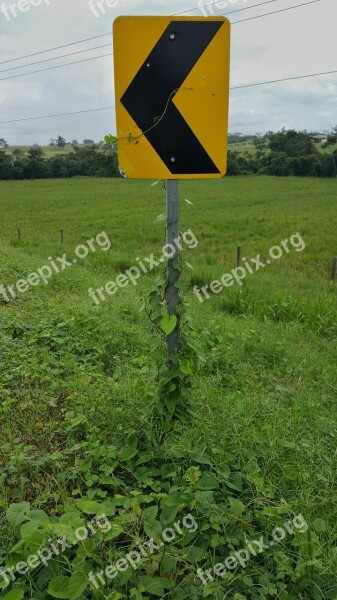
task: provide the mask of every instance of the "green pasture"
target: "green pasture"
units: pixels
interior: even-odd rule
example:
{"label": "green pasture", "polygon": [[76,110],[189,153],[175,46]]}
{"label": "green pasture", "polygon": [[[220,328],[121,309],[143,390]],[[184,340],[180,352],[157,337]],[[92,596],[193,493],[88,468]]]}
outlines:
{"label": "green pasture", "polygon": [[[288,515],[303,514],[311,535],[309,588],[301,587],[301,568],[289,576],[298,592],[288,596],[268,586],[236,598],[337,600],[337,281],[331,282],[332,258],[337,255],[336,214],[337,180],[259,177],[232,177],[211,181],[188,181],[180,183],[181,233],[191,229],[198,240],[196,249],[185,247],[182,257],[187,263],[182,276],[187,285],[188,310],[202,344],[204,357],[193,383],[193,400],[200,414],[198,430],[235,462],[251,483],[252,504],[262,497]],[[75,248],[103,231],[112,234],[112,250],[99,249],[52,278],[6,302],[0,292],[0,429],[0,508],[4,514],[10,503],[27,501],[51,514],[61,513],[68,497],[77,497],[81,486],[74,482],[81,445],[89,433],[101,445],[123,442],[127,428],[147,427],[141,420],[148,405],[146,359],[152,344],[146,315],[140,308],[161,267],[140,278],[138,286],[129,285],[97,306],[88,295],[88,288],[100,288],[151,253],[159,258],[165,241],[165,222],[157,216],[165,213],[165,192],[160,183],[150,187],[151,181],[87,178],[63,180],[0,182],[0,284],[7,287],[65,253],[71,261]],[[301,253],[294,249],[255,274],[200,303],[191,288],[205,286],[235,268],[238,243],[243,257],[267,259],[269,249],[298,232],[306,245]],[[6,554],[16,541],[5,519],[0,520],[0,556]],[[231,598],[231,582],[225,593],[210,598]],[[65,244],[60,245],[60,228],[64,228]],[[17,236],[17,226],[21,228],[21,241]]]}

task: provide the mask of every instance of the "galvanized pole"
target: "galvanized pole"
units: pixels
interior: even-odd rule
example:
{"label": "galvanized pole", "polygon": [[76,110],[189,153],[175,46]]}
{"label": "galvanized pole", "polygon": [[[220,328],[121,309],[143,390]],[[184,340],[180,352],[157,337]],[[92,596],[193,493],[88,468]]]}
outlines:
{"label": "galvanized pole", "polygon": [[[168,266],[167,305],[167,310],[169,315],[176,315],[178,318],[179,306],[179,291],[175,284],[179,281],[180,273],[174,265],[179,259],[179,247],[173,242],[179,236],[179,210],[178,187],[178,180],[173,179],[166,181],[166,203],[167,225],[166,233],[167,253],[171,255],[168,261]],[[175,353],[178,348],[179,327],[177,323],[176,329],[167,337],[168,358]]]}

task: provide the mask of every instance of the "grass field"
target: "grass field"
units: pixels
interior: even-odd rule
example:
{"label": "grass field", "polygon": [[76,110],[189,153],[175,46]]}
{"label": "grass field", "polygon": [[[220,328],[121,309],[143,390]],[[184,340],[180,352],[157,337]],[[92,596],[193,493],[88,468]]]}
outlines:
{"label": "grass field", "polygon": [[[290,568],[291,554],[277,559],[280,571],[275,580],[268,556],[260,557],[241,575],[205,588],[209,598],[337,600],[337,343],[337,281],[331,282],[332,259],[337,253],[336,224],[336,180],[232,176],[215,182],[195,181],[181,183],[181,232],[191,229],[199,242],[196,248],[185,248],[183,258],[191,265],[184,270],[190,314],[202,344],[204,358],[193,381],[193,401],[200,414],[197,430],[215,448],[223,448],[224,457],[243,474],[248,487],[241,499],[249,508],[271,507],[265,533],[287,516],[302,514],[310,527],[300,550],[305,560]],[[1,509],[4,513],[11,503],[29,502],[32,507],[57,517],[67,506],[88,492],[90,499],[105,498],[116,493],[112,483],[101,487],[86,442],[94,439],[99,447],[124,444],[126,429],[148,429],[144,416],[148,405],[147,356],[151,348],[147,316],[140,310],[143,296],[151,287],[159,268],[96,305],[88,295],[88,287],[98,288],[153,252],[158,258],[165,241],[165,223],[155,218],[165,211],[164,190],[145,181],[78,178],[74,179],[0,183],[1,284],[6,287],[65,253],[72,260],[76,246],[104,231],[113,235],[113,248],[107,252],[99,248],[61,273],[53,275],[48,285],[39,284],[6,303],[0,295],[0,343]],[[267,259],[269,249],[298,232],[306,244],[302,252],[291,251],[253,275],[201,303],[192,292],[193,285],[204,286],[235,268],[237,244],[241,245],[243,257]],[[1,519],[0,557],[7,555],[20,536]],[[33,576],[30,587],[24,586],[27,598],[43,599],[45,582]],[[84,593],[79,598],[153,598],[155,594],[122,596],[110,588],[110,596]],[[165,598],[207,598],[200,584],[190,595],[165,594]],[[59,243],[60,227],[65,231],[65,245]],[[16,227],[21,226],[21,240],[17,240]],[[245,518],[240,516],[240,527],[246,528]],[[151,576],[156,568],[153,564],[146,574]]]}
{"label": "grass field", "polygon": [[[75,151],[72,146],[66,146],[62,148],[55,147],[49,146],[41,146],[41,147],[46,158],[50,158],[64,154],[68,154]],[[11,154],[14,150],[19,149],[26,155],[31,146],[11,146],[5,150]],[[82,148],[86,146],[82,144],[77,145]]]}
{"label": "grass field", "polygon": [[[252,141],[247,141],[245,142],[235,143],[229,144],[229,149],[233,151],[243,152],[247,152],[250,154],[256,154],[256,149]],[[319,143],[314,145],[319,152],[326,153],[331,153],[337,150],[337,144],[331,145],[327,147],[321,143]]]}

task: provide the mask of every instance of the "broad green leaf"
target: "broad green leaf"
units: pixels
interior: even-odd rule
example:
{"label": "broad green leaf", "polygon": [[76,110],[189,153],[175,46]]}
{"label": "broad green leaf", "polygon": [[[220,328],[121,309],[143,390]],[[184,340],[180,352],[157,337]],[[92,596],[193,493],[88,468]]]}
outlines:
{"label": "broad green leaf", "polygon": [[230,512],[235,516],[239,518],[245,509],[245,506],[239,499],[231,497],[229,499],[230,508]]}
{"label": "broad green leaf", "polygon": [[47,514],[42,510],[30,510],[28,514],[29,519],[33,521],[36,521],[42,523],[46,523],[50,520]]}
{"label": "broad green leaf", "polygon": [[48,587],[48,591],[49,595],[55,598],[62,599],[70,599],[69,588],[70,577],[62,576],[58,576],[51,579]]}
{"label": "broad green leaf", "polygon": [[114,539],[124,532],[124,528],[122,526],[115,524],[111,523],[111,528],[108,532],[104,534],[104,538],[106,542],[107,541]]}
{"label": "broad green leaf", "polygon": [[172,582],[163,577],[159,577],[141,576],[140,579],[141,584],[145,591],[153,595],[158,596],[162,598],[165,594],[165,589],[172,587]]}
{"label": "broad green leaf", "polygon": [[156,540],[161,541],[160,537],[162,533],[163,528],[160,522],[156,520],[153,521],[144,523],[144,530],[146,534],[149,538],[153,537]]}
{"label": "broad green leaf", "polygon": [[115,142],[117,138],[111,134],[104,136],[104,138],[105,144],[110,145],[111,145]]}
{"label": "broad green leaf", "polygon": [[217,471],[219,475],[220,476],[221,476],[225,479],[227,479],[229,477],[230,473],[230,467],[226,463],[222,463],[217,467]]}
{"label": "broad green leaf", "polygon": [[158,513],[158,506],[156,505],[152,505],[154,506],[150,506],[144,509],[142,515],[144,519],[151,522],[152,521],[155,519]]}
{"label": "broad green leaf", "polygon": [[201,490],[213,490],[218,488],[219,486],[218,482],[215,477],[210,474],[206,473],[203,473],[199,481],[198,480],[197,488]]}
{"label": "broad green leaf", "polygon": [[321,518],[316,518],[313,523],[313,526],[316,532],[320,533],[322,532],[326,532],[327,530],[327,528],[325,520]]}
{"label": "broad green leaf", "polygon": [[80,500],[77,505],[80,510],[86,514],[92,514],[96,515],[103,514],[104,512],[104,506],[95,501],[84,500]]}
{"label": "broad green leaf", "polygon": [[186,555],[190,561],[194,562],[198,562],[202,560],[205,555],[206,551],[205,549],[194,545],[191,546],[186,548],[185,549]]}
{"label": "broad green leaf", "polygon": [[183,503],[189,502],[192,498],[191,492],[189,490],[187,491],[179,491],[175,492],[169,496],[165,502],[166,506],[175,506],[179,505]]}
{"label": "broad green leaf", "polygon": [[121,460],[125,461],[129,461],[130,460],[136,455],[138,451],[137,446],[131,445],[124,447],[120,454],[120,456]]}
{"label": "broad green leaf", "polygon": [[165,507],[162,512],[160,517],[160,521],[165,525],[172,523],[175,519],[179,511],[179,505],[175,506]]}
{"label": "broad green leaf", "polygon": [[30,509],[30,504],[27,502],[21,502],[23,503],[11,504],[6,513],[7,520],[14,529],[16,527],[28,519],[27,514]]}
{"label": "broad green leaf", "polygon": [[195,467],[191,466],[186,472],[185,475],[185,479],[191,483],[193,484],[198,482],[201,476],[201,472],[199,467]]}
{"label": "broad green leaf", "polygon": [[172,557],[167,556],[162,559],[160,569],[160,573],[163,574],[168,573],[175,570],[178,558]]}
{"label": "broad green leaf", "polygon": [[44,546],[46,541],[45,535],[43,533],[39,531],[35,531],[25,538],[25,543],[24,548],[25,556],[28,558],[31,554],[35,554],[38,550]]}
{"label": "broad green leaf", "polygon": [[4,596],[3,600],[20,600],[23,598],[24,594],[24,590],[20,589],[13,589]]}
{"label": "broad green leaf", "polygon": [[176,471],[177,467],[172,463],[166,463],[161,466],[161,476],[164,478],[174,477],[176,475]]}
{"label": "broad green leaf", "polygon": [[210,457],[205,453],[202,451],[192,451],[190,454],[191,458],[193,461],[198,463],[199,464],[205,464],[210,466],[212,465]]}
{"label": "broad green leaf", "polygon": [[230,478],[226,480],[226,485],[230,488],[240,492],[242,491],[242,477],[240,473],[235,473],[231,474]]}
{"label": "broad green leaf", "polygon": [[201,507],[211,505],[209,504],[214,504],[214,492],[212,491],[197,490],[195,493],[195,500],[199,503],[200,503]]}
{"label": "broad green leaf", "polygon": [[70,420],[70,426],[74,428],[75,427],[82,423],[87,421],[87,418],[84,416],[86,415],[79,415],[71,419]]}
{"label": "broad green leaf", "polygon": [[41,523],[37,521],[28,521],[22,525],[20,529],[20,533],[21,537],[25,539],[26,538],[36,531],[40,527]]}
{"label": "broad green leaf", "polygon": [[168,315],[164,315],[160,322],[160,326],[163,331],[167,336],[171,334],[174,330],[177,324],[177,316],[175,315],[170,315],[166,314]]}
{"label": "broad green leaf", "polygon": [[260,511],[260,514],[270,517],[276,517],[285,512],[285,509],[280,507],[274,507],[270,506],[272,507],[267,507]]}
{"label": "broad green leaf", "polygon": [[77,600],[88,586],[88,581],[83,575],[79,574],[73,574],[70,579],[68,588],[69,592],[69,599],[72,600]]}
{"label": "broad green leaf", "polygon": [[188,359],[186,359],[182,361],[179,366],[181,372],[187,375],[192,375],[193,373],[190,362]]}

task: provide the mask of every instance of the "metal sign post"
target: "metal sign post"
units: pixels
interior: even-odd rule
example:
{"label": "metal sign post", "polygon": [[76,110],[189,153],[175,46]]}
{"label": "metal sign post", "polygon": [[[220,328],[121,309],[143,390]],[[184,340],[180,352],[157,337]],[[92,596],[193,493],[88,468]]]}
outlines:
{"label": "metal sign post", "polygon": [[[171,180],[166,180],[166,212],[167,216],[166,239],[168,252],[171,256],[168,261],[167,286],[167,310],[169,315],[174,315],[178,317],[179,309],[179,290],[175,285],[179,279],[180,275],[180,271],[175,266],[179,259],[179,247],[173,242],[179,236],[179,209],[178,186],[178,180],[173,179]],[[172,356],[178,350],[179,324],[177,325],[171,334],[167,337],[168,357]]]}
{"label": "metal sign post", "polygon": [[167,314],[177,316],[176,328],[168,335],[167,347],[169,367],[173,365],[172,356],[178,351],[179,335],[179,290],[176,286],[181,276],[176,264],[179,259],[179,242],[173,243],[179,234],[178,179],[209,179],[222,177],[226,173],[227,157],[230,50],[230,22],[223,16],[208,17],[156,16],[121,16],[114,20],[113,28],[116,110],[119,168],[124,177],[167,180],[167,226],[166,239],[169,257],[167,272]]}

